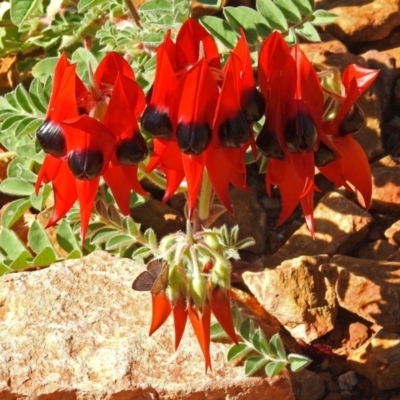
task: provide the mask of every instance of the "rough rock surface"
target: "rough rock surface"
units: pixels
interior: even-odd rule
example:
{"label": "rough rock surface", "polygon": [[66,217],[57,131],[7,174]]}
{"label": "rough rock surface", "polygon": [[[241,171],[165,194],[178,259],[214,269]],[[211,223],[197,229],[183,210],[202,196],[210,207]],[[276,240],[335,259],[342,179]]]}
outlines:
{"label": "rough rock surface", "polygon": [[400,387],[399,370],[400,372],[400,335],[396,333],[390,332],[382,328],[380,331],[362,346],[352,353],[348,359],[349,362],[353,367],[356,372],[367,377],[379,388],[383,390],[398,388]]}
{"label": "rough rock surface", "polygon": [[324,277],[319,270],[319,266],[328,261],[328,256],[304,256],[294,259],[285,261],[275,269],[266,269],[260,273],[246,272],[243,275],[244,282],[260,303],[267,311],[277,318],[282,325],[290,332],[293,337],[309,342],[325,334],[333,328],[337,312],[337,305],[335,297],[334,287]]}
{"label": "rough rock surface", "polygon": [[246,378],[242,366],[227,365],[226,358],[227,344],[211,343],[211,356],[214,372],[205,374],[203,358],[191,328],[187,329],[179,349],[174,353],[172,321],[168,320],[152,337],[148,337],[151,309],[150,293],[134,292],[131,288],[132,279],[144,268],[135,262],[115,258],[104,252],[96,252],[84,259],[68,261],[54,265],[45,270],[8,275],[0,278],[0,400],[35,399],[57,400],[146,399],[222,399],[229,398],[244,399],[265,398],[294,400],[290,380],[285,374],[273,379],[261,378]]}
{"label": "rough rock surface", "polygon": [[322,266],[321,271],[325,276],[335,287],[336,294],[339,305],[347,310],[360,316],[368,321],[378,324],[391,330],[400,331],[400,292],[399,288],[400,276],[400,263],[367,259],[359,259],[340,255],[336,255],[330,259],[329,263]]}

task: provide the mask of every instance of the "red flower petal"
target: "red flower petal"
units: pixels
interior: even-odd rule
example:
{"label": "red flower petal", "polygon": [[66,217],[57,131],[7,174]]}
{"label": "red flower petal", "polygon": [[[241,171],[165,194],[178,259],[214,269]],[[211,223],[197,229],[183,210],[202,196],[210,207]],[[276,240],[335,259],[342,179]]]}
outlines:
{"label": "red flower petal", "polygon": [[178,348],[185,329],[187,320],[188,314],[187,306],[185,297],[182,295],[174,302],[173,309],[174,322],[175,336],[175,351]]}
{"label": "red flower petal", "polygon": [[98,66],[95,73],[95,79],[97,83],[101,89],[106,85],[113,86],[115,83],[118,74],[124,75],[132,80],[135,80],[135,76],[133,71],[129,64],[122,56],[115,52],[109,52],[101,61]]}
{"label": "red flower petal", "polygon": [[[271,159],[269,160],[267,172],[267,188],[272,184],[278,186],[280,190],[282,199],[282,211],[279,219],[277,223],[279,225],[283,223],[290,215],[294,210],[302,197],[309,196],[309,192],[313,192],[314,180],[314,157],[312,152],[306,152],[304,153],[293,153],[283,160]],[[312,212],[312,206],[310,210],[310,197],[303,201],[306,208],[303,210],[307,216]],[[312,224],[309,230],[313,231]]]}
{"label": "red flower petal", "polygon": [[[63,218],[73,205],[78,198],[78,195],[75,183],[75,179],[68,166],[67,162],[59,160],[57,160],[59,163],[56,176],[52,179],[52,183],[54,194],[55,204],[51,218],[47,224],[47,227],[52,226],[62,218]],[[49,154],[46,158],[50,158]]]}
{"label": "red flower petal", "polygon": [[231,309],[229,294],[218,287],[211,290],[210,299],[211,310],[214,315],[224,330],[235,344],[238,345],[238,340],[233,323]]}
{"label": "red flower petal", "polygon": [[191,324],[193,328],[198,341],[202,350],[205,361],[205,367],[206,373],[209,367],[212,371],[210,353],[210,332],[211,312],[211,308],[210,304],[206,303],[200,311],[194,304],[190,304],[188,308],[188,313]]}
{"label": "red flower petal", "polygon": [[182,67],[187,67],[197,63],[202,55],[200,50],[201,46],[204,53],[204,56],[210,66],[215,68],[220,69],[220,59],[218,50],[213,38],[205,29],[201,24],[192,18],[188,18],[183,24],[180,29],[176,39],[176,56],[177,66]]}
{"label": "red flower petal", "polygon": [[[333,140],[341,155],[342,156],[323,167],[319,167],[319,170],[329,179],[334,182],[336,187],[345,186],[348,190],[355,191],[354,188],[362,194],[362,199],[358,199],[364,207],[369,208],[371,202],[372,190],[372,186],[371,173],[368,160],[363,149],[355,139],[349,134],[344,136],[335,136]],[[349,182],[353,187],[349,186]]]}
{"label": "red flower petal", "polygon": [[151,325],[149,333],[150,336],[164,323],[170,314],[172,310],[172,306],[170,301],[166,295],[164,291],[161,291],[155,295],[152,295],[152,316]]}
{"label": "red flower petal", "polygon": [[182,159],[182,154],[179,149],[177,143],[173,141],[169,141],[161,139],[155,139],[153,142],[154,146],[153,153],[147,166],[145,171],[149,172],[158,166],[165,173],[167,181],[167,185],[163,200],[166,201],[175,193],[185,176]]}
{"label": "red flower petal", "polygon": [[81,237],[82,247],[86,236],[87,229],[91,215],[95,198],[97,193],[100,179],[100,176],[91,180],[82,180],[76,179],[75,182],[79,200],[80,206],[81,228]]}
{"label": "red flower petal", "polygon": [[119,166],[110,164],[108,168],[103,175],[103,177],[106,183],[110,188],[117,203],[121,211],[125,215],[130,215],[130,198],[131,190],[145,197],[148,197],[148,195],[141,186],[137,177],[137,166]]}

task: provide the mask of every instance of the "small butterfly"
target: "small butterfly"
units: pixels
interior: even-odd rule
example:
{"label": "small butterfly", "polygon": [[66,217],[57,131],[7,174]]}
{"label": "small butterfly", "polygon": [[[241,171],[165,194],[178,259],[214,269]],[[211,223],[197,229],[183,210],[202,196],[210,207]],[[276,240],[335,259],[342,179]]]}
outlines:
{"label": "small butterfly", "polygon": [[155,295],[164,290],[165,290],[168,284],[169,267],[167,263],[164,263],[160,260],[153,260],[147,264],[147,269],[140,274],[134,281],[132,285],[132,288],[137,291],[150,291],[152,295]]}

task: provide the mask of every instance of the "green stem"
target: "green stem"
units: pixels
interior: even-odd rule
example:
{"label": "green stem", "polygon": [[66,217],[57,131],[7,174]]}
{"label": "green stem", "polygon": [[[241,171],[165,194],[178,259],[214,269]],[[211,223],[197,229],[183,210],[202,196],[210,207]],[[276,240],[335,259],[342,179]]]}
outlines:
{"label": "green stem", "polygon": [[211,182],[208,174],[206,170],[204,170],[203,174],[201,190],[199,200],[198,219],[201,221],[205,221],[209,217],[211,201],[212,194],[213,194]]}
{"label": "green stem", "polygon": [[194,244],[193,229],[191,222],[192,221],[188,218],[186,221],[186,235],[187,241],[189,245],[193,245]]}

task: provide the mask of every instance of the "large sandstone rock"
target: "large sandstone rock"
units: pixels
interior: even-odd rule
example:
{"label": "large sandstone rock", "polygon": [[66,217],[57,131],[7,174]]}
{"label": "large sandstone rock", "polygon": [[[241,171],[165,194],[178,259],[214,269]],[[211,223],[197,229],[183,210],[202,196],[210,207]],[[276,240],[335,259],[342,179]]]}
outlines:
{"label": "large sandstone rock", "polygon": [[286,374],[273,378],[246,378],[242,366],[229,365],[226,361],[227,344],[211,343],[212,373],[205,374],[203,358],[191,328],[187,329],[178,351],[173,350],[173,325],[171,319],[152,336],[148,337],[151,309],[150,294],[134,292],[130,287],[134,278],[144,268],[130,260],[117,259],[104,252],[97,252],[81,260],[72,260],[54,265],[45,270],[8,275],[0,279],[0,400],[35,399],[57,400],[146,399],[223,399],[227,398],[248,399],[260,398],[293,399],[290,381]]}
{"label": "large sandstone rock", "polygon": [[335,288],[337,299],[340,306],[352,312],[369,321],[391,330],[400,331],[400,289],[399,285],[400,281],[400,263],[367,259],[358,259],[346,256],[336,255],[330,259],[329,263],[322,266],[321,271]]}
{"label": "large sandstone rock", "polygon": [[266,269],[261,272],[244,272],[243,277],[244,281],[250,290],[265,309],[279,320],[282,325],[290,332],[293,337],[309,342],[325,334],[333,329],[337,311],[334,287],[319,271],[319,266],[328,261],[328,255],[314,256],[305,256],[285,261],[274,269]]}
{"label": "large sandstone rock", "polygon": [[324,29],[339,39],[347,45],[354,46],[361,42],[378,40],[386,37],[390,34],[391,30],[400,25],[400,4],[398,0],[375,0],[366,2],[358,0],[338,0],[334,1],[316,0],[317,7],[323,8],[339,16],[332,24],[327,25]]}

